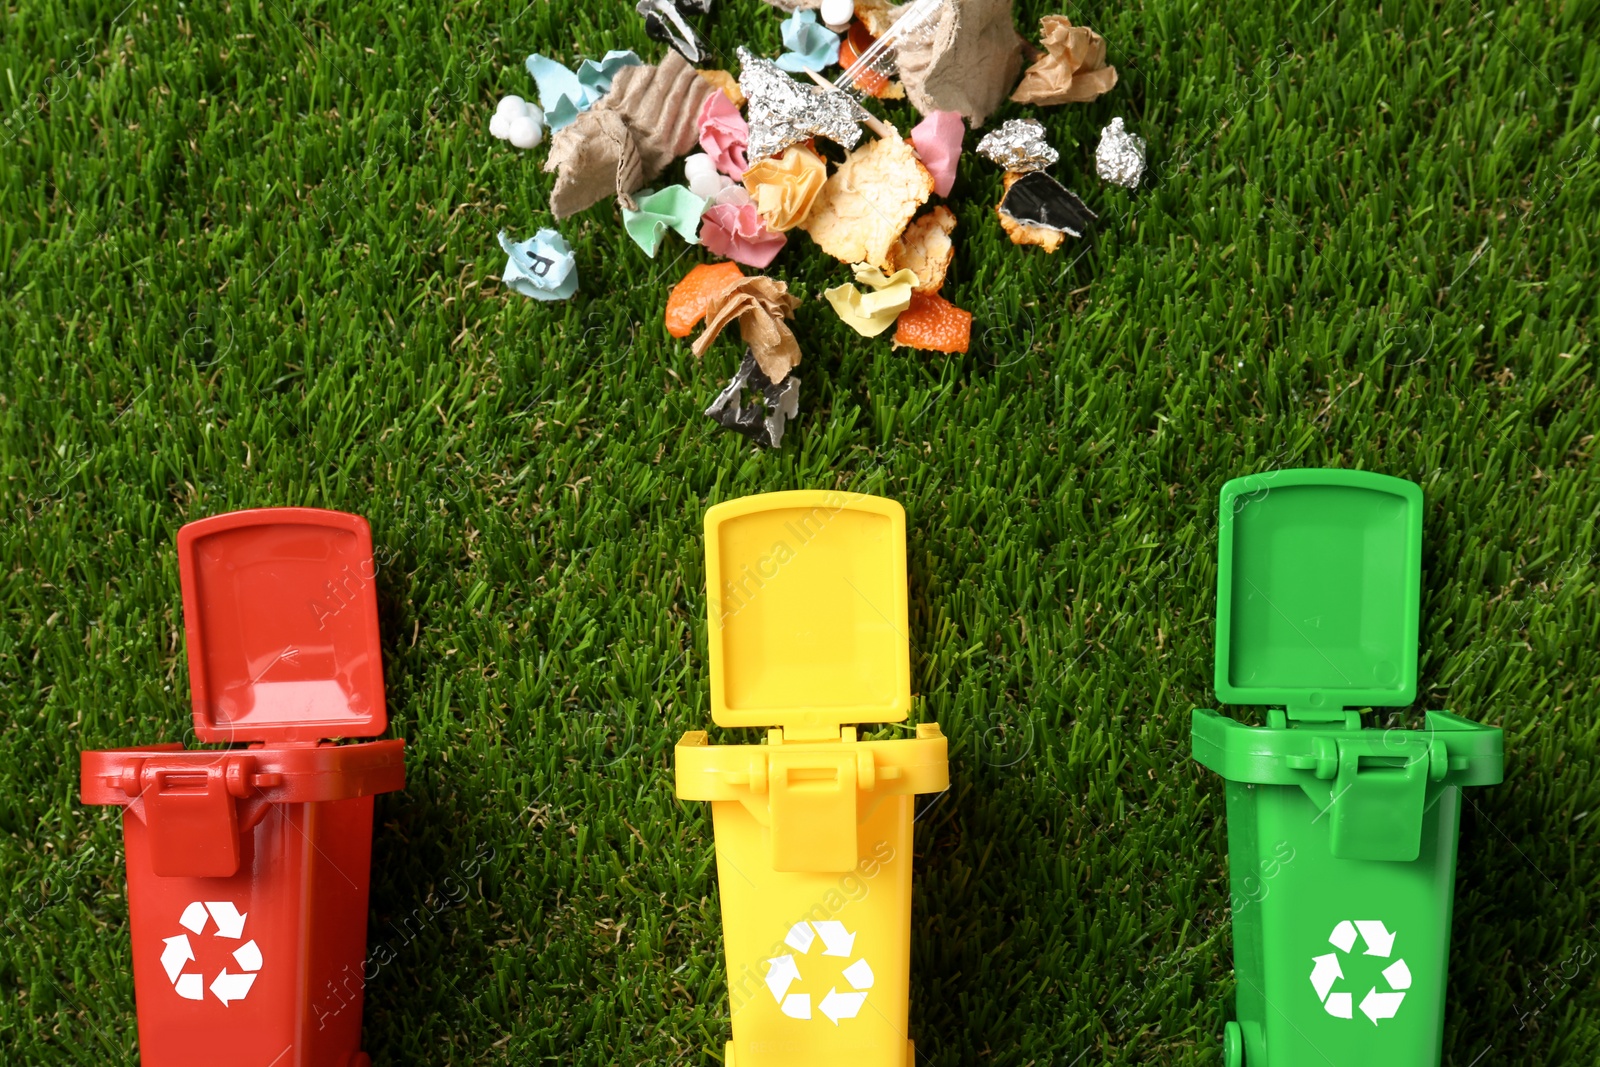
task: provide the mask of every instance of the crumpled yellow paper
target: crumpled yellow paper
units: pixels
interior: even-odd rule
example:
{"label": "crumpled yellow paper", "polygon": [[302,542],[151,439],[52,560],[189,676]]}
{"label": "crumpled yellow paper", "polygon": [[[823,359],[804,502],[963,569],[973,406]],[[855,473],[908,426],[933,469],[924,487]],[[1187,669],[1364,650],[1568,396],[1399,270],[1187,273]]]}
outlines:
{"label": "crumpled yellow paper", "polygon": [[691,348],[699,358],[726,326],[737,318],[741,336],[764,374],[775,384],[781,383],[802,359],[796,337],[784,321],[792,317],[801,300],[788,293],[786,283],[764,276],[738,278],[723,291],[712,296],[707,301],[705,327]]}
{"label": "crumpled yellow paper", "polygon": [[913,292],[918,283],[917,275],[911,269],[902,269],[887,277],[878,267],[863,262],[855,264],[853,268],[856,280],[870,287],[871,292],[864,293],[849,283],[826,290],[824,295],[842,320],[863,336],[874,337],[887,330],[910,305]]}
{"label": "crumpled yellow paper", "polygon": [[826,165],[816,153],[802,145],[794,145],[784,150],[780,155],[763,159],[749,165],[743,176],[743,182],[755,203],[758,212],[771,230],[778,232],[788,231],[803,223],[810,214],[827,180]]}
{"label": "crumpled yellow paper", "polygon": [[866,262],[881,268],[890,268],[890,251],[918,209],[933,192],[933,178],[910,144],[897,135],[872,141],[851,153],[828,180],[803,226],[823,251],[844,263]]}
{"label": "crumpled yellow paper", "polygon": [[1028,68],[1011,98],[1014,102],[1051,105],[1073,102],[1088,102],[1109,91],[1118,83],[1117,68],[1105,65],[1106,45],[1104,38],[1088,27],[1074,27],[1067,16],[1053,15],[1041,18],[1041,39],[1047,53]]}

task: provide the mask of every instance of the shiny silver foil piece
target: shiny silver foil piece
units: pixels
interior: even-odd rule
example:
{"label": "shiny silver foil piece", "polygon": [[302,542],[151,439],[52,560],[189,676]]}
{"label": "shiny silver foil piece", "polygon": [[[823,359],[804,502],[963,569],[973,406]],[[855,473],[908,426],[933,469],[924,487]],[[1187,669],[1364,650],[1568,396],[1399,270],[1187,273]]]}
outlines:
{"label": "shiny silver foil piece", "polygon": [[816,136],[824,137],[852,150],[863,136],[859,124],[864,113],[847,94],[833,89],[807,86],[792,78],[772,61],[755,56],[742,46],[736,50],[741,66],[739,85],[748,102],[747,120],[750,128],[746,157],[750,163],[778,154],[788,147]]}
{"label": "shiny silver foil piece", "polygon": [[1009,172],[1023,173],[1046,169],[1058,160],[1059,154],[1047,143],[1044,126],[1035,119],[1011,119],[979,140],[976,151]]}
{"label": "shiny silver foil piece", "polygon": [[1116,117],[1103,130],[1095,154],[1097,172],[1103,180],[1136,190],[1141,180],[1146,166],[1146,142],[1142,137],[1126,131],[1122,117]]}

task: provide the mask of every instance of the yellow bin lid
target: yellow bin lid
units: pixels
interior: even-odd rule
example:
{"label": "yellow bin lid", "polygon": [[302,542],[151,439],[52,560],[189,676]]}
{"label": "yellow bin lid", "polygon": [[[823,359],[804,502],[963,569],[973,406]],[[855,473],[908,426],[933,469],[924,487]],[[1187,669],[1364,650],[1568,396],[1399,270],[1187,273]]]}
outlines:
{"label": "yellow bin lid", "polygon": [[795,491],[748,496],[711,507],[705,518],[712,718],[723,727],[775,726],[817,737],[846,724],[902,721],[911,704],[905,521],[903,507],[886,498],[838,491]]}

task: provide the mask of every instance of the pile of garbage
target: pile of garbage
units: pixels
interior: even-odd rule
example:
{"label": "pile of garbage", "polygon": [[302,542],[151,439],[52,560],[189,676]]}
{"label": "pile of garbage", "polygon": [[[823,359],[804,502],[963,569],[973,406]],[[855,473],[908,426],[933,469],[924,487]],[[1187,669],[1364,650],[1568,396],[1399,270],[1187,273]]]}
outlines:
{"label": "pile of garbage", "polygon": [[[1090,102],[1116,86],[1102,36],[1059,15],[1043,18],[1037,48],[1015,31],[1010,0],[920,0],[895,7],[882,0],[768,0],[788,13],[780,29],[785,51],[773,60],[737,48],[738,73],[702,66],[708,55],[692,18],[709,16],[713,0],[639,0],[647,33],[670,47],[653,66],[629,51],[613,51],[570,69],[538,53],[526,59],[539,104],[511,95],[500,101],[489,132],[520,150],[550,142],[544,169],[556,175],[549,210],[560,221],[615,196],[626,235],[654,258],[670,231],[723,261],[692,267],[667,296],[665,316],[668,332],[683,339],[703,326],[692,348],[698,357],[734,321],[747,351],[738,371],[706,410],[708,417],[764,446],[776,446],[799,407],[800,344],[789,325],[801,300],[765,271],[799,234],[849,269],[849,279],[821,294],[842,320],[864,337],[891,335],[893,345],[948,354],[968,351],[973,316],[940,295],[955,249],[956,215],[941,200],[950,195],[969,128],[976,129],[1006,100],[1038,105]],[[1012,119],[983,135],[974,150],[1005,171],[997,218],[1012,242],[1054,252],[1068,239],[1084,237],[1097,217],[1081,197],[1047,173],[1058,157],[1036,119]],[[554,228],[519,242],[501,232],[507,286],[536,300],[565,300],[578,289],[578,273],[570,248]],[[1115,119],[1103,132],[1095,164],[1101,179],[1136,188],[1144,168],[1144,142]],[[905,134],[867,108],[872,99],[907,99],[922,118]],[[681,158],[681,180],[661,184]]]}

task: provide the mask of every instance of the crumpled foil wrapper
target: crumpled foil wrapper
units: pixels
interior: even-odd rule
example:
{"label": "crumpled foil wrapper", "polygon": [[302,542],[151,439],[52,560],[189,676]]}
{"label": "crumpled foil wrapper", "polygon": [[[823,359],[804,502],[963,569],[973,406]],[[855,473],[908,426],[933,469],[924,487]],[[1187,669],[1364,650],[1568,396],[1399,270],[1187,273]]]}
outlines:
{"label": "crumpled foil wrapper", "polygon": [[1044,125],[1033,119],[1011,119],[983,137],[977,146],[976,151],[1007,171],[1018,173],[1025,173],[1048,168],[1058,160],[1059,154],[1046,141]]}
{"label": "crumpled foil wrapper", "polygon": [[751,163],[773,156],[786,148],[815,136],[825,137],[850,150],[858,144],[862,135],[859,123],[864,114],[859,105],[843,92],[806,86],[792,78],[772,61],[757,57],[741,46],[736,50],[741,66],[739,85],[747,99],[749,132],[747,158]]}
{"label": "crumpled foil wrapper", "polygon": [[1125,130],[1123,119],[1117,116],[1103,130],[1095,155],[1097,172],[1103,180],[1132,189],[1138,188],[1146,166],[1146,143],[1143,138]]}

